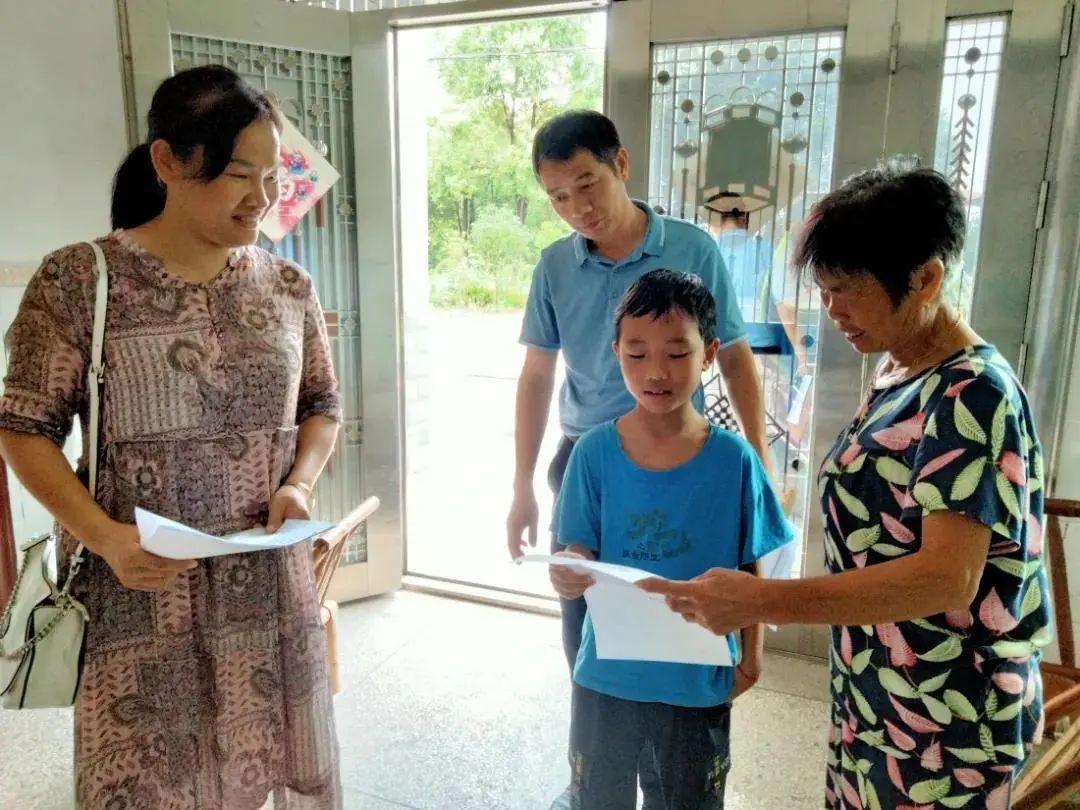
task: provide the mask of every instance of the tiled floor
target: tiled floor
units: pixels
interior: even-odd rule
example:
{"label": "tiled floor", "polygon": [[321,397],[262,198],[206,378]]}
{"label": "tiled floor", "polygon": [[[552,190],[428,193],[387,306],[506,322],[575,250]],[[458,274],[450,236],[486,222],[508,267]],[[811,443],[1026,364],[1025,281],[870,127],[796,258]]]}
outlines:
{"label": "tiled floor", "polygon": [[[556,619],[414,593],[404,592],[343,607],[339,618],[343,688],[335,703],[342,758],[342,778],[346,810],[405,808],[441,810],[544,810],[569,779],[565,755],[569,690]],[[727,806],[733,810],[797,810],[821,807],[826,715],[826,675],[822,663],[770,655],[762,685],[738,701],[734,715],[733,760]],[[72,807],[70,713],[60,711],[0,712],[0,806],[21,810],[55,810]]]}

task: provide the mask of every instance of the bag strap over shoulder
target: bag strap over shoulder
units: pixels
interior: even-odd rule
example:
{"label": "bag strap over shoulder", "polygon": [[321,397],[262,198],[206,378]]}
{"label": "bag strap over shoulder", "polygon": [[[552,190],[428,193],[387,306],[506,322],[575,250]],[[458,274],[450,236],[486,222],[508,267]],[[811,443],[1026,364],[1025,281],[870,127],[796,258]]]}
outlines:
{"label": "bag strap over shoulder", "polygon": [[[88,372],[87,387],[89,394],[89,446],[88,450],[89,490],[92,497],[96,496],[100,447],[101,403],[105,375],[104,354],[104,344],[108,295],[108,267],[104,252],[96,242],[87,242],[96,257],[97,272],[93,330],[92,335],[91,362]],[[75,575],[81,566],[85,555],[85,547],[81,542],[73,554],[67,577],[62,589],[63,594],[67,595]]]}
{"label": "bag strap over shoulder", "polygon": [[103,357],[108,293],[108,272],[106,259],[100,246],[94,242],[88,242],[95,254],[97,263],[97,279],[92,342],[91,363],[88,374],[88,387],[90,402],[89,451],[89,491],[92,496],[96,494],[100,425],[100,414],[101,396],[105,371]]}

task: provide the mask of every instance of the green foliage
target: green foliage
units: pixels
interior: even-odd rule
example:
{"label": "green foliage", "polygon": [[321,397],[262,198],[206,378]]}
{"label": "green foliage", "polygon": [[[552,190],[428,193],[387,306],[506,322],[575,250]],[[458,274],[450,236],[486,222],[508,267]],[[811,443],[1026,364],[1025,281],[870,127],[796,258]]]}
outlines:
{"label": "green foliage", "polygon": [[463,27],[444,34],[437,44],[439,75],[454,111],[429,122],[428,166],[431,296],[433,306],[493,309],[521,308],[527,295],[531,272],[543,248],[568,230],[551,208],[531,169],[531,143],[536,130],[547,118],[566,108],[600,108],[602,85],[602,55],[588,50],[585,17],[532,20]]}

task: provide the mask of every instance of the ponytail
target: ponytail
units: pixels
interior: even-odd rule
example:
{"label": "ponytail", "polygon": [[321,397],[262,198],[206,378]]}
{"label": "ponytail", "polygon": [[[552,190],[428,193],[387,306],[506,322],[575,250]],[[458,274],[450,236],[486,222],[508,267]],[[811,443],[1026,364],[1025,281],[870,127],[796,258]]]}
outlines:
{"label": "ponytail", "polygon": [[148,142],[136,147],[126,158],[114,176],[111,205],[111,219],[114,230],[136,228],[160,216],[165,208],[166,190],[160,182],[152,163],[149,144],[161,140],[168,144],[174,156],[185,165],[191,178],[206,184],[220,176],[230,162],[238,134],[255,120],[269,120],[280,131],[283,122],[266,93],[248,84],[233,70],[217,64],[186,69],[163,81],[154,93],[147,119]]}
{"label": "ponytail", "polygon": [[166,192],[160,183],[151,159],[149,144],[144,143],[133,150],[117,170],[113,184],[111,208],[112,229],[128,229],[140,226],[160,215],[165,207]]}

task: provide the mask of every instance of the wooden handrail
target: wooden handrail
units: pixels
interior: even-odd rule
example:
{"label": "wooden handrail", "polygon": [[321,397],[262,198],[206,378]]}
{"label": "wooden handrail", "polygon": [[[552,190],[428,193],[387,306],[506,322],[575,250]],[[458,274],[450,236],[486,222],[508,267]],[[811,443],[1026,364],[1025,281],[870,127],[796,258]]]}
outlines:
{"label": "wooden handrail", "polygon": [[318,538],[324,541],[331,546],[340,534],[347,533],[359,526],[379,509],[380,503],[379,497],[371,496],[355,508],[332,528]]}
{"label": "wooden handrail", "polygon": [[1056,723],[1059,718],[1067,716],[1080,709],[1080,683],[1076,683],[1047,701],[1044,707],[1045,721],[1048,726]]}
{"label": "wooden handrail", "polygon": [[1060,498],[1048,498],[1044,503],[1044,510],[1047,515],[1055,515],[1059,517],[1074,518],[1080,518],[1080,501]]}
{"label": "wooden handrail", "polygon": [[1080,723],[1074,714],[1080,706],[1080,690],[1073,638],[1061,518],[1080,518],[1080,501],[1061,499],[1049,499],[1045,502],[1046,544],[1048,548],[1050,573],[1054,595],[1054,615],[1062,664],[1042,664],[1044,683],[1048,685],[1050,677],[1065,684],[1044,705],[1046,726],[1051,727],[1064,717],[1073,717],[1071,727],[1022,772],[1014,789],[1012,807],[1016,810],[1049,810],[1073,792],[1080,783]]}
{"label": "wooden handrail", "polygon": [[1061,499],[1049,499],[1044,503],[1046,545],[1054,603],[1054,613],[1061,663],[1073,667],[1077,665],[1072,623],[1071,596],[1067,578],[1067,569],[1064,545],[1064,535],[1061,524],[1061,517],[1080,517],[1080,501]]}
{"label": "wooden handrail", "polygon": [[1080,758],[1064,765],[1045,780],[1019,796],[1012,804],[1013,810],[1049,810],[1056,806],[1074,792],[1076,784],[1080,779]]}

